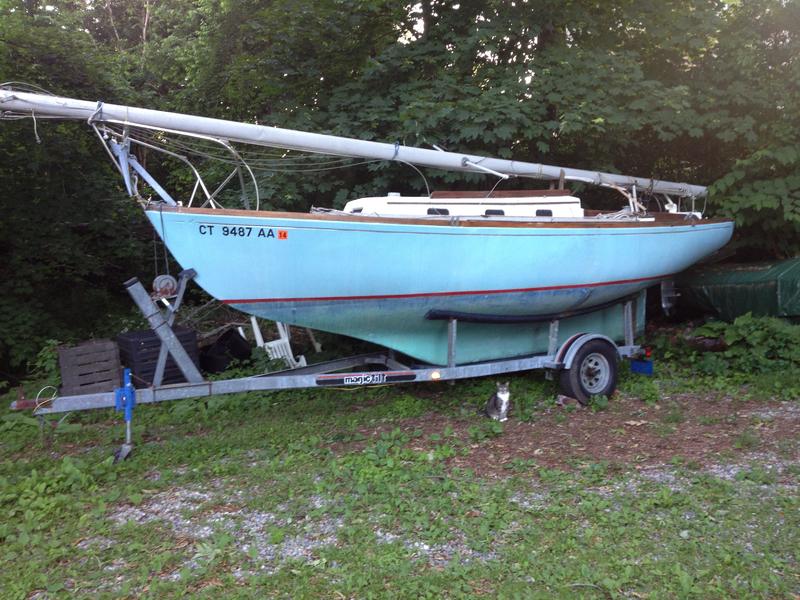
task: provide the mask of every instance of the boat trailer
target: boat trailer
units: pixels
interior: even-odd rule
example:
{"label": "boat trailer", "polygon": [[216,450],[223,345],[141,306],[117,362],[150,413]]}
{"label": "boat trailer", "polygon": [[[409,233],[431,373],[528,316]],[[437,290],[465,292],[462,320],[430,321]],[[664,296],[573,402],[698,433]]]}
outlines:
{"label": "boat trailer", "polygon": [[[265,374],[225,380],[206,380],[189,357],[172,328],[176,313],[180,307],[187,284],[197,274],[192,268],[179,273],[177,293],[172,303],[164,300],[165,310],[159,307],[137,278],[125,282],[125,287],[161,342],[161,346],[152,387],[135,389],[129,370],[125,368],[122,387],[112,392],[94,393],[12,402],[11,410],[33,409],[33,414],[43,419],[45,415],[106,408],[113,408],[125,416],[125,441],[114,455],[117,461],[127,458],[133,450],[132,427],[134,409],[137,405],[234,393],[321,387],[351,387],[424,382],[450,381],[545,368],[548,378],[559,372],[562,392],[586,405],[594,395],[609,395],[616,387],[618,358],[636,358],[642,355],[642,348],[634,344],[637,296],[619,300],[623,313],[624,341],[621,346],[605,335],[589,332],[576,334],[558,345],[559,316],[549,316],[549,345],[547,353],[459,365],[456,353],[459,315],[455,313],[433,318],[446,318],[448,322],[448,342],[447,365],[405,364],[390,350],[354,356]],[[186,379],[185,383],[162,385],[165,366],[169,354]]]}

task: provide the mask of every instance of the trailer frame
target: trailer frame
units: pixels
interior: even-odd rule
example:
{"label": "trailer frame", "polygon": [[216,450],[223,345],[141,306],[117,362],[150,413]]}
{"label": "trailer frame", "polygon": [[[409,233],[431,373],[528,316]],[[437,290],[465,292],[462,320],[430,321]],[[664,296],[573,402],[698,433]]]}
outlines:
{"label": "trailer frame", "polygon": [[[448,363],[444,366],[402,363],[393,351],[389,350],[346,357],[312,365],[246,377],[213,381],[204,379],[176,337],[172,327],[176,313],[182,302],[187,283],[197,275],[192,268],[179,273],[178,293],[172,303],[164,301],[166,309],[160,309],[137,278],[125,282],[127,291],[161,341],[161,347],[155,378],[151,387],[136,389],[132,384],[129,370],[125,369],[122,387],[110,392],[55,397],[41,401],[18,400],[11,403],[12,410],[33,409],[33,414],[41,418],[45,415],[108,408],[113,408],[123,413],[125,424],[125,441],[114,455],[118,461],[127,458],[133,450],[132,425],[136,405],[194,398],[204,398],[221,394],[326,387],[351,387],[445,381],[497,375],[530,370],[545,369],[551,377],[553,372],[585,368],[575,362],[581,351],[587,344],[598,341],[615,363],[620,358],[634,358],[641,355],[642,347],[634,343],[636,298],[621,299],[624,323],[624,341],[620,346],[604,334],[590,332],[578,333],[558,345],[559,317],[549,319],[549,345],[547,353],[459,365],[457,359],[458,317],[448,317]],[[162,385],[161,380],[168,353],[187,379],[185,383]],[[616,387],[616,367],[612,375]]]}

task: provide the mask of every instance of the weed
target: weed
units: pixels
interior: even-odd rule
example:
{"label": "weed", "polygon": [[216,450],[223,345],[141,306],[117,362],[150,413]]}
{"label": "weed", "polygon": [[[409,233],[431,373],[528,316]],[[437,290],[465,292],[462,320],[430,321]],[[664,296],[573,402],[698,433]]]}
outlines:
{"label": "weed", "polygon": [[738,449],[751,450],[757,447],[760,442],[760,438],[752,429],[747,428],[734,439],[734,447]]}
{"label": "weed", "polygon": [[660,400],[661,394],[657,381],[651,377],[631,375],[625,378],[621,386],[623,392],[628,396],[637,398],[649,405],[655,404]]}
{"label": "weed", "polygon": [[393,400],[391,407],[391,411],[394,416],[401,418],[405,418],[419,416],[427,412],[428,406],[425,401],[406,392]]}
{"label": "weed", "polygon": [[505,465],[505,468],[513,472],[518,473],[526,472],[537,467],[537,462],[533,459],[527,459],[515,458]]}
{"label": "weed", "polygon": [[196,546],[195,553],[192,560],[208,563],[218,560],[225,552],[227,548],[231,546],[233,539],[229,534],[224,533],[216,535],[209,540],[199,542]]}
{"label": "weed", "polygon": [[666,437],[671,435],[676,432],[676,428],[672,425],[661,423],[657,423],[652,425],[652,427],[656,434],[662,437]]}
{"label": "weed", "polygon": [[553,395],[548,388],[552,386],[539,385],[537,386],[528,386],[525,391],[517,392],[513,394],[513,405],[514,417],[518,420],[524,422],[530,422],[536,419],[537,414],[541,412],[546,398]]}
{"label": "weed", "polygon": [[784,439],[777,442],[777,451],[778,455],[784,458],[791,458],[795,453],[798,447],[798,442],[799,441],[795,440]]}
{"label": "weed", "polygon": [[480,442],[488,439],[497,437],[502,434],[504,430],[503,423],[495,420],[487,420],[479,425],[474,425],[469,427],[468,432],[470,439],[474,442]]}
{"label": "weed", "polygon": [[274,545],[279,544],[283,542],[286,536],[286,530],[281,527],[276,526],[270,528],[267,533],[267,537],[269,541],[269,543]]}
{"label": "weed", "polygon": [[729,364],[722,355],[711,353],[706,353],[701,355],[695,360],[694,365],[700,372],[706,375],[717,376],[725,375],[729,369]]}
{"label": "weed", "polygon": [[685,418],[682,407],[677,402],[673,402],[668,405],[668,410],[661,415],[660,421],[667,425],[676,425],[684,422]]}
{"label": "weed", "polygon": [[589,485],[595,485],[603,481],[607,475],[608,463],[604,462],[599,462],[597,463],[591,463],[584,468],[581,472],[582,479]]}
{"label": "weed", "polygon": [[740,471],[735,475],[737,481],[750,481],[762,485],[769,485],[774,484],[777,480],[777,475],[775,471],[766,469],[760,466],[755,466],[747,470]]}
{"label": "weed", "polygon": [[457,446],[450,444],[437,445],[432,452],[429,452],[427,456],[429,460],[445,460],[454,457],[458,455],[458,451]]}
{"label": "weed", "polygon": [[590,401],[590,405],[593,411],[596,412],[603,411],[607,409],[609,404],[609,400],[607,396],[593,396]]}

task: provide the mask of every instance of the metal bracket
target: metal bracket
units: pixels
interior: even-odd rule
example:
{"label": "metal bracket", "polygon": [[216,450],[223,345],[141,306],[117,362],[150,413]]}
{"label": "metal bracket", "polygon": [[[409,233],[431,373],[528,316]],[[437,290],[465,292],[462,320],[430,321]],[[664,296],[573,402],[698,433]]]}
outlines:
{"label": "metal bracket", "polygon": [[[174,322],[175,316],[180,307],[188,282],[196,276],[196,271],[193,269],[189,269],[180,272],[178,276],[178,288],[174,302],[168,308],[167,326],[171,328]],[[161,386],[168,356],[168,349],[164,342],[162,341],[152,384],[155,387]]]}
{"label": "metal bracket", "polygon": [[549,330],[548,351],[548,355],[553,356],[556,354],[557,348],[559,325],[559,319],[555,319],[550,322]]}
{"label": "metal bracket", "polygon": [[625,301],[623,308],[624,331],[625,345],[628,346],[634,346],[634,336],[635,328],[634,324],[635,318],[635,305],[633,300]]}
{"label": "metal bracket", "polygon": [[[162,344],[173,358],[186,379],[190,383],[202,383],[204,380],[201,374],[172,330],[171,321],[174,316],[174,309],[166,319],[137,278],[133,278],[124,283],[127,291],[149,323],[152,329],[160,339]],[[180,274],[182,288],[185,290],[186,282],[196,274],[193,270],[189,269]]]}
{"label": "metal bracket", "polygon": [[448,321],[448,342],[447,365],[450,369],[456,366],[456,354],[457,332],[457,319],[451,317]]}
{"label": "metal bracket", "polygon": [[680,295],[676,290],[675,281],[672,279],[667,279],[662,281],[660,285],[661,297],[661,303],[662,309],[665,315],[670,316],[672,315]]}

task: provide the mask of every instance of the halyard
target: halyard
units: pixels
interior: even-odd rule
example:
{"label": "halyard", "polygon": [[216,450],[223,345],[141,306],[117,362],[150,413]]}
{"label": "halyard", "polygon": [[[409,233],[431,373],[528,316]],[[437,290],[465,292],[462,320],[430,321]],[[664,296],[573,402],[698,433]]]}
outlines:
{"label": "halyard", "polygon": [[121,420],[111,412],[76,415],[43,437],[27,417],[2,413],[0,589],[4,598],[92,597],[332,597],[497,597],[552,598],[796,597],[800,592],[800,502],[797,491],[800,480],[800,407],[791,388],[762,379],[753,384],[713,375],[698,376],[664,361],[654,379],[625,373],[619,393],[588,408],[557,400],[556,388],[536,372],[511,378],[512,418],[502,425],[478,416],[476,410],[495,388],[492,380],[352,390],[316,390],[231,396],[139,408],[135,422],[136,451],[130,460],[113,466],[108,459],[122,432]]}

